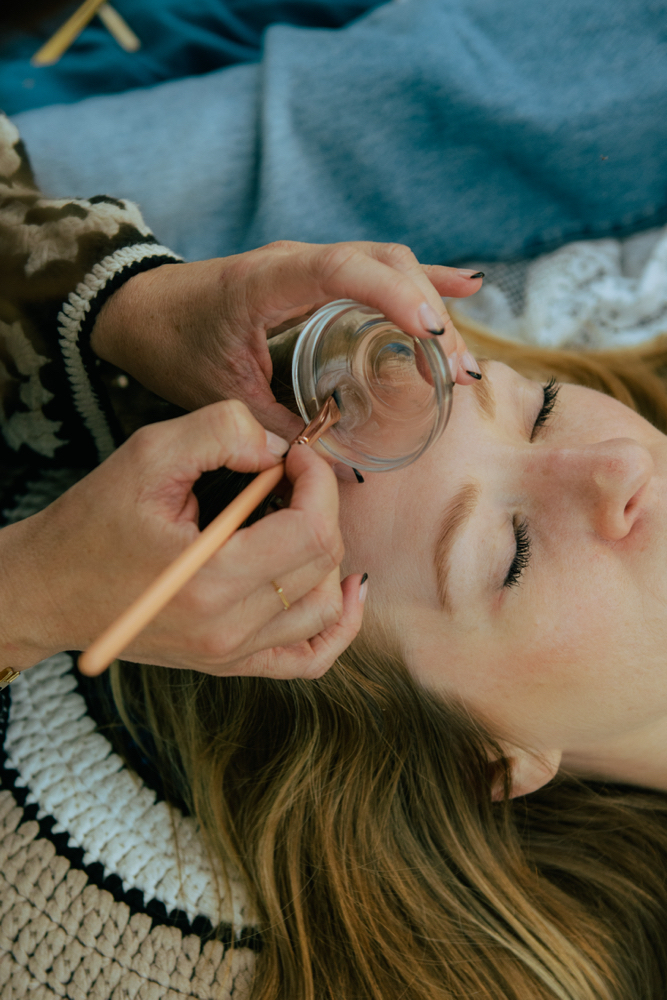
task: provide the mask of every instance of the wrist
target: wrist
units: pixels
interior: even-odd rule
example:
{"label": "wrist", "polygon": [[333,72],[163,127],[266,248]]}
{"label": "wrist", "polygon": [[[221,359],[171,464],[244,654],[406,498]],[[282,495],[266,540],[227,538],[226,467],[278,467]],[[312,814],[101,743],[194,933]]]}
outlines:
{"label": "wrist", "polygon": [[133,316],[132,302],[134,289],[133,284],[143,275],[139,274],[130,278],[108,297],[102,306],[94,323],[90,338],[90,347],[96,356],[124,370],[128,367],[124,364],[125,342],[131,334],[130,329]]}
{"label": "wrist", "polygon": [[49,579],[48,569],[44,577],[45,564],[36,565],[43,553],[40,543],[39,514],[25,520],[0,529],[0,670],[9,667],[15,670],[23,670],[60,651],[69,648],[65,636],[59,637],[59,628],[62,622],[53,594],[57,589],[57,582]]}
{"label": "wrist", "polygon": [[100,358],[133,375],[137,366],[141,369],[146,356],[153,356],[164,338],[164,299],[171,285],[170,280],[164,281],[166,271],[184,266],[175,263],[159,265],[140,272],[130,277],[115,291],[108,298],[100,309],[91,333],[90,344],[92,351]]}

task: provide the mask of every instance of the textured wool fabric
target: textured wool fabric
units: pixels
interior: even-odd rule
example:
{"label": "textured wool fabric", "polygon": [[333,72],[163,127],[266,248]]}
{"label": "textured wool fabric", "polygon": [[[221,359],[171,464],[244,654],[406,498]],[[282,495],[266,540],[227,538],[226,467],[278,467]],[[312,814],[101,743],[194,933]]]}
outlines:
{"label": "textured wool fabric", "polygon": [[[50,716],[46,729],[41,728],[41,767],[34,762],[15,731],[23,725],[23,743],[30,720],[8,704],[0,797],[0,997],[4,1000],[23,1000],[27,997],[114,1000],[133,997],[173,1000],[188,997],[215,1000],[244,996],[251,978],[255,941],[242,922],[243,901],[236,892],[237,935],[228,924],[217,941],[212,935],[210,916],[187,919],[184,911],[145,891],[131,890],[115,869],[125,860],[141,875],[141,858],[128,859],[127,816],[132,814],[156,837],[142,861],[165,868],[163,849],[173,830],[164,817],[165,803],[146,806],[156,796],[125,769],[84,711],[66,711],[56,692],[66,656],[32,669],[40,685],[31,692],[34,705],[41,706],[40,725]],[[61,754],[65,744],[75,748],[84,729],[96,738],[97,754],[82,764],[99,783],[101,770],[112,774],[126,790],[112,810],[102,808],[90,782],[81,784]],[[203,850],[194,832],[189,841],[181,844],[182,883],[175,879],[173,901],[188,903],[193,855],[201,859]],[[91,852],[82,850],[81,839],[106,844],[106,863],[92,859]],[[72,833],[62,816],[69,802],[76,801],[72,821],[78,832]],[[61,821],[49,814],[40,799],[47,792]],[[32,671],[14,681],[15,699],[26,701],[19,686]],[[119,861],[115,866],[109,859],[114,852]]]}
{"label": "textured wool fabric", "polygon": [[104,190],[138,202],[147,221],[168,245],[188,259],[225,256],[282,238],[320,243],[359,239],[406,243],[424,263],[453,263],[475,258],[498,261],[542,253],[575,239],[615,236],[667,223],[667,5],[664,0],[560,0],[556,3],[506,0],[394,0],[335,31],[275,24],[266,31],[261,61],[139,90],[26,112],[16,119],[27,143],[41,188],[55,197]]}

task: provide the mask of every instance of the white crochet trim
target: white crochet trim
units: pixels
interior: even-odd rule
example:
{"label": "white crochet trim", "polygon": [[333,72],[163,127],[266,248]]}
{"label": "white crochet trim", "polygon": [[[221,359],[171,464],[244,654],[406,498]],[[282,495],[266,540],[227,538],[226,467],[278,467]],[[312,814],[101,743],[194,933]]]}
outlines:
{"label": "white crochet trim", "polygon": [[114,276],[129,266],[144,259],[167,256],[176,261],[182,261],[180,257],[164,246],[152,244],[138,244],[118,250],[98,263],[69,296],[58,317],[61,348],[76,407],[96,445],[100,462],[108,457],[115,448],[113,437],[103,412],[97,400],[81,357],[79,339],[82,324],[90,308],[90,303]]}
{"label": "white crochet trim", "polygon": [[213,922],[233,923],[236,931],[254,922],[240,878],[230,866],[227,872],[228,884],[215,874],[194,821],[155,799],[155,794],[127,769],[87,713],[84,699],[77,693],[71,658],[61,653],[24,672],[12,686],[10,716],[5,744],[8,766],[18,772],[17,786],[28,788],[27,804],[39,804],[39,818],[50,816],[55,819],[54,833],[69,833],[69,846],[83,848],[85,865],[101,861],[107,874],[118,874],[126,891],[133,888],[143,891],[145,904],[154,899],[163,902],[168,912],[179,908],[192,920],[199,914]]}
{"label": "white crochet trim", "polygon": [[532,260],[506,264],[486,264],[476,261],[473,266],[487,274],[482,289],[468,299],[452,301],[454,312],[464,314],[491,328],[494,333],[509,339],[550,348],[587,349],[605,349],[635,345],[667,332],[667,227],[636,234],[623,240],[607,239],[574,242]]}

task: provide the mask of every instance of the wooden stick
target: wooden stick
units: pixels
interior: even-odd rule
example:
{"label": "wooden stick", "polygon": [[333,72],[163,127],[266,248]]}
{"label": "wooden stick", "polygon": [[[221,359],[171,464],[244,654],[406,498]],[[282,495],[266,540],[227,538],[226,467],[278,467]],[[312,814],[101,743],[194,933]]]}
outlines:
{"label": "wooden stick", "polygon": [[[109,666],[143,629],[231,536],[266,496],[277,486],[284,474],[285,462],[281,463],[260,473],[200,534],[157,578],[140,597],[131,604],[90,646],[79,658],[78,666],[82,673],[91,676],[98,675]],[[328,428],[340,418],[340,412],[333,398],[329,397],[317,415],[293,443],[312,445]]]}
{"label": "wooden stick", "polygon": [[110,627],[103,632],[79,658],[78,665],[82,673],[91,676],[99,675],[118,656],[227,540],[280,481],[284,473],[284,461],[259,474],[200,534],[157,578],[142,595],[129,606]]}
{"label": "wooden stick", "polygon": [[30,61],[33,66],[44,66],[56,63],[96,14],[106,0],[85,0],[81,5],[71,16],[37,52]]}
{"label": "wooden stick", "polygon": [[141,43],[139,39],[119,13],[108,2],[104,2],[98,11],[98,15],[109,32],[120,46],[126,51],[131,52],[137,51],[141,47]]}

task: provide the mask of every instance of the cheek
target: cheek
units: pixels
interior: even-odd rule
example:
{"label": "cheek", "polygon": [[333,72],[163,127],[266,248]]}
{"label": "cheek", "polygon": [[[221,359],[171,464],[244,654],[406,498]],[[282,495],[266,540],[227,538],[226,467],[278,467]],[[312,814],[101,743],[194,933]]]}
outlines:
{"label": "cheek", "polygon": [[[442,645],[446,650],[438,683],[445,693],[458,695],[474,712],[487,720],[501,735],[536,747],[564,749],[584,739],[599,739],[642,721],[657,707],[656,696],[660,699],[660,713],[667,707],[667,671],[659,693],[655,684],[656,664],[648,654],[641,626],[641,604],[638,593],[602,558],[579,567],[571,566],[558,576],[550,575],[548,587],[541,587],[538,575],[507,595],[504,608],[494,621],[470,626]],[[642,662],[641,676],[635,663]]]}

